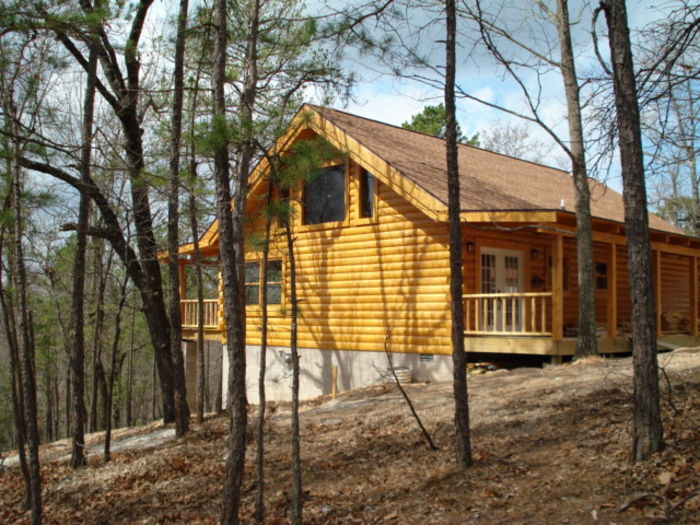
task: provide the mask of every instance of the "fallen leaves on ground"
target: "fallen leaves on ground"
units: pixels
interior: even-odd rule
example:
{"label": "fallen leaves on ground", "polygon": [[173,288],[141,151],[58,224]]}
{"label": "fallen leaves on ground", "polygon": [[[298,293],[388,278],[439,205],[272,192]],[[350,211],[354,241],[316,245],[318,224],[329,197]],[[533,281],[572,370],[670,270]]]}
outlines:
{"label": "fallen leaves on ground", "polygon": [[[560,367],[489,372],[469,379],[474,466],[466,471],[456,466],[452,450],[453,403],[450,384],[407,385],[408,392],[441,450],[430,452],[399,393],[392,386],[380,385],[340,395],[335,401],[325,397],[303,405],[302,425],[305,502],[304,523],[398,523],[699,523],[700,510],[700,352],[688,351],[660,356],[673,388],[662,385],[666,448],[647,462],[629,462],[631,419],[631,359],[593,359]],[[60,456],[67,443],[48,445],[43,451],[47,458],[42,465],[46,523],[217,523],[219,518],[228,419],[219,415],[196,425],[184,439],[172,439],[155,447],[116,453],[107,465],[95,454],[84,469],[72,471]],[[281,402],[267,422],[266,457],[266,502],[267,524],[288,523],[290,474],[289,406]],[[28,522],[28,515],[22,510],[23,486],[18,467],[0,471],[0,523]],[[252,522],[255,494],[254,440],[250,438],[241,515],[244,523]],[[156,424],[139,430],[144,433],[158,429]],[[251,408],[251,424],[256,416],[256,408]]]}

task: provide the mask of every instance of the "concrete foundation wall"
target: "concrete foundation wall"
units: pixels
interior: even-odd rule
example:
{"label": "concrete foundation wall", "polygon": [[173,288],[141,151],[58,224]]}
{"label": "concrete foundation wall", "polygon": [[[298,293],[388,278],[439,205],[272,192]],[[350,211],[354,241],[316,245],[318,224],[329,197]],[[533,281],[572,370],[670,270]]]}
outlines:
{"label": "concrete foundation wall", "polygon": [[[300,379],[300,399],[308,399],[332,393],[333,366],[337,366],[337,392],[368,386],[383,381],[382,375],[387,372],[388,364],[386,355],[382,352],[306,349],[299,349],[301,370]],[[269,347],[267,355],[266,390],[267,400],[286,401],[291,400],[292,367],[288,347]],[[432,361],[421,361],[420,354],[393,353],[392,357],[395,367],[406,367],[411,369],[414,381],[425,382],[449,381],[452,377],[452,360],[450,355],[432,355]],[[247,364],[246,382],[249,403],[258,404],[258,380],[260,351],[259,346],[248,345],[246,354]],[[224,345],[222,382],[223,400],[227,399],[228,371],[228,353]],[[425,360],[431,354],[423,354]]]}

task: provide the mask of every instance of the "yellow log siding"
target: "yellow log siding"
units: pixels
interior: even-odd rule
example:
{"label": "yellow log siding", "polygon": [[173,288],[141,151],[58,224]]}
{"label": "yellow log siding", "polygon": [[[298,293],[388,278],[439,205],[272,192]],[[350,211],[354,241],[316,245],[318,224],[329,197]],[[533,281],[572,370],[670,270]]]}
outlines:
{"label": "yellow log siding", "polygon": [[[666,329],[662,326],[664,332],[682,331],[686,332],[690,330],[691,296],[689,284],[690,268],[690,258],[686,256],[661,253],[661,290],[660,313],[662,317],[662,325],[666,325]],[[669,326],[663,320],[663,316],[681,316],[684,321],[680,327],[674,327],[675,322],[671,321]]]}
{"label": "yellow log siding", "polygon": [[[350,162],[345,220],[334,224],[306,226],[301,224],[300,213],[295,220],[294,231],[300,316],[299,323],[299,346],[306,347],[339,350],[383,351],[386,335],[390,334],[389,346],[392,351],[450,354],[449,297],[449,263],[446,224],[435,222],[383,184],[377,182],[375,218],[359,218],[359,166]],[[290,333],[288,313],[289,305],[284,303],[282,308],[272,307],[268,343],[273,346],[288,346]],[[247,340],[249,344],[260,344],[260,309],[254,306],[247,309]],[[288,268],[285,263],[284,288],[285,302],[289,295]],[[275,239],[272,250],[284,254],[283,239]],[[260,255],[250,247],[245,259],[258,260]],[[261,223],[257,221],[249,227],[249,232],[261,232]]]}

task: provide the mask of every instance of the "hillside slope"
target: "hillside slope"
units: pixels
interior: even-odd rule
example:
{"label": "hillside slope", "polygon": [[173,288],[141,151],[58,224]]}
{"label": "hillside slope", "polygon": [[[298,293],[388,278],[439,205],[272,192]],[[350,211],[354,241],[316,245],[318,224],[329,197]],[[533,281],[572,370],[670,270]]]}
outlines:
{"label": "hillside slope", "polygon": [[[699,523],[700,511],[700,349],[686,349],[659,356],[672,388],[663,380],[663,410],[667,448],[647,464],[629,463],[631,407],[631,359],[595,360],[545,369],[502,370],[470,377],[470,396],[475,466],[465,471],[455,468],[451,446],[452,401],[450,384],[410,385],[406,388],[441,450],[429,451],[395,386],[381,385],[303,404],[302,420],[306,523]],[[158,430],[156,424],[140,429],[138,448],[115,453],[112,462],[105,465],[97,454],[90,455],[88,468],[73,473],[61,457],[69,444],[63,442],[46,446],[42,470],[47,523],[214,523],[218,521],[227,419],[213,416],[182,440],[166,439],[160,430],[157,447],[149,445],[148,434]],[[286,523],[289,509],[289,410],[287,405],[274,405],[267,426],[267,523]],[[22,482],[17,466],[0,471],[0,523],[21,522],[28,517],[21,512]],[[245,484],[244,521],[251,518],[255,488],[253,459],[254,441],[251,434]]]}

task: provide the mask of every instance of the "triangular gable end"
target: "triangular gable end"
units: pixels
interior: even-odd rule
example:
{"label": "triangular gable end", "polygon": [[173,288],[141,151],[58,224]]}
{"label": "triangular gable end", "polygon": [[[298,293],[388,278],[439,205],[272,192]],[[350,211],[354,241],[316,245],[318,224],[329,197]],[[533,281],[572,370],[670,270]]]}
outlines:
{"label": "triangular gable end", "polygon": [[[368,170],[379,180],[433,220],[439,221],[444,220],[446,209],[445,205],[425,190],[404,176],[387,162],[377,155],[368,147],[355,139],[322,115],[312,105],[304,104],[293,118],[286,133],[280,137],[270,151],[284,151],[291,147],[304,131],[310,130],[327,140],[330,144],[362,167]],[[269,167],[268,160],[264,156],[250,174],[248,195],[250,196],[264,180]],[[218,220],[215,219],[200,238],[200,249],[204,250],[218,242]],[[194,247],[191,243],[180,247],[180,253],[190,253]]]}

